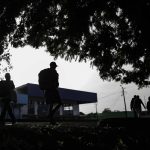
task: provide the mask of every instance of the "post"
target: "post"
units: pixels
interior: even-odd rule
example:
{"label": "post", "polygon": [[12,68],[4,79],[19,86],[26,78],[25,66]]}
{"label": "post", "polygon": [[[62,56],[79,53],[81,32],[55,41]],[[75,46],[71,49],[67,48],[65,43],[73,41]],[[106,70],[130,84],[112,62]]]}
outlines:
{"label": "post", "polygon": [[96,116],[98,122],[98,115],[97,106],[97,102],[95,103],[96,111]]}
{"label": "post", "polygon": [[125,111],[125,115],[127,119],[127,112],[126,103],[124,91],[124,88],[120,85],[122,89],[122,93],[124,101]]}

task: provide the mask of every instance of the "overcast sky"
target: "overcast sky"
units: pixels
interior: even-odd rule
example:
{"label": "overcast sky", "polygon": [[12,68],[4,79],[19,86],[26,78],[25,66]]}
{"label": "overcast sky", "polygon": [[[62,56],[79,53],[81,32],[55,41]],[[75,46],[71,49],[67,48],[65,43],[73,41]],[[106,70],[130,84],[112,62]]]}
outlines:
{"label": "overcast sky", "polygon": [[[112,110],[124,110],[124,103],[122,95],[122,89],[119,83],[112,82],[108,82],[101,80],[95,67],[94,68],[90,67],[90,62],[81,62],[81,63],[73,61],[70,62],[60,58],[54,61],[58,64],[57,71],[59,74],[59,79],[60,87],[65,88],[85,91],[97,93],[98,99],[97,108],[98,112],[102,112],[105,108],[109,108]],[[52,56],[48,55],[50,54],[46,52],[45,53],[44,48],[37,49],[37,50],[32,48],[28,46],[27,46],[23,48],[11,49],[11,55],[12,53],[11,61],[13,68],[10,73],[11,73],[12,79],[14,82],[16,87],[28,83],[34,83],[38,84],[38,75],[39,71],[45,68],[49,67],[49,63],[54,60]],[[132,97],[136,94],[140,95],[141,98],[146,104],[148,96],[150,96],[150,88],[145,88],[141,90],[138,90],[138,87],[133,84],[128,84],[130,85],[122,85],[125,89],[125,95],[127,106],[127,110],[130,110],[129,104]],[[84,112],[85,113],[96,112],[96,104],[82,104],[80,107],[80,111]]]}

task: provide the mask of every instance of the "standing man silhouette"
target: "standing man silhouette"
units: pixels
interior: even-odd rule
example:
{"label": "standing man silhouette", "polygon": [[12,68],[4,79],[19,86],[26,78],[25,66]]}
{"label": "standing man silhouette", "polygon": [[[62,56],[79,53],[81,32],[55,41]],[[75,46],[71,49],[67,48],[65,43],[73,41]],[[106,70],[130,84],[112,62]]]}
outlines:
{"label": "standing man silhouette", "polygon": [[11,101],[12,103],[12,101],[17,102],[14,100],[17,100],[13,97],[15,94],[15,90],[14,92],[15,87],[14,83],[11,79],[11,77],[9,73],[6,73],[5,75],[5,79],[7,80],[1,81],[2,85],[2,89],[1,89],[3,93],[2,97],[1,98],[2,109],[1,113],[0,120],[2,124],[5,124],[5,118],[7,111],[12,121],[12,124],[16,123],[16,119],[13,113]]}
{"label": "standing man silhouette", "polygon": [[62,105],[61,100],[58,89],[59,85],[59,76],[56,70],[57,64],[55,62],[51,62],[50,64],[50,68],[45,69],[41,71],[40,70],[39,77],[39,83],[40,89],[44,91],[45,101],[46,99],[46,104],[50,105],[49,106],[48,116],[50,120],[50,121],[53,125],[55,123],[54,119],[54,115],[56,112],[60,107]]}

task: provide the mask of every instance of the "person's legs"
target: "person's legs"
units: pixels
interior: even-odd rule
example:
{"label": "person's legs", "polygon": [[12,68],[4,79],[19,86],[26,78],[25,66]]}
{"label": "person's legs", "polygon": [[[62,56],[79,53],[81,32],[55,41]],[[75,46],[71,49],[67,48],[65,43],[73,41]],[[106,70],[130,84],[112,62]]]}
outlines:
{"label": "person's legs", "polygon": [[56,120],[55,120],[54,116],[58,110],[61,105],[62,104],[57,104],[54,108],[54,104],[52,110],[51,110],[50,123],[52,124],[56,124]]}
{"label": "person's legs", "polygon": [[52,115],[53,104],[51,100],[51,95],[49,90],[46,90],[44,94],[45,96],[46,103],[48,106],[48,117],[47,115],[48,119],[50,119],[51,121]]}
{"label": "person's legs", "polygon": [[[51,90],[47,90],[45,93],[45,96],[46,102],[49,106],[48,114],[48,118],[49,118],[51,123],[54,124],[55,124],[54,115],[57,110],[58,110],[61,105],[61,103],[59,93],[57,89],[49,89]],[[54,108],[54,103],[59,103],[55,106]]]}
{"label": "person's legs", "polygon": [[48,117],[50,120],[50,122],[53,118],[52,109],[53,111],[53,103],[51,103],[49,104]]}
{"label": "person's legs", "polygon": [[137,111],[134,109],[133,113],[134,111],[134,117],[137,118],[138,118]]}
{"label": "person's legs", "polygon": [[1,123],[5,123],[5,118],[7,110],[8,105],[7,107],[8,104],[7,103],[3,103],[2,105],[2,109],[0,117],[0,121]]}
{"label": "person's legs", "polygon": [[52,112],[53,116],[55,114],[58,109],[59,109],[62,104],[61,99],[59,93],[57,89],[55,89],[53,93],[54,97],[53,96],[53,100],[56,105],[53,109]]}
{"label": "person's legs", "polygon": [[139,109],[138,112],[138,118],[142,117],[141,116],[142,111]]}
{"label": "person's legs", "polygon": [[7,108],[8,112],[9,115],[12,121],[12,124],[16,123],[16,119],[13,113],[11,105],[9,104]]}
{"label": "person's legs", "polygon": [[63,103],[58,103],[52,111],[53,116],[54,115],[60,107],[62,104]]}

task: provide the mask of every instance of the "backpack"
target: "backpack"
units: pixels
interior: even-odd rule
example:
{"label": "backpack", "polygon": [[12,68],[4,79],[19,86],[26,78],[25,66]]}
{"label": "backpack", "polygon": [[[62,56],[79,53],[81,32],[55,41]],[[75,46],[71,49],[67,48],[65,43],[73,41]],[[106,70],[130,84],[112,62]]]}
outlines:
{"label": "backpack", "polygon": [[5,86],[5,81],[0,81],[0,97],[4,97],[8,96],[8,89],[6,85]]}
{"label": "backpack", "polygon": [[48,87],[47,83],[49,71],[49,69],[43,69],[45,70],[41,70],[38,75],[38,80],[40,89],[43,90],[47,89]]}
{"label": "backpack", "polygon": [[48,68],[46,69],[44,69],[39,72],[38,77],[39,86],[41,90],[53,89],[58,87],[59,83],[58,82],[58,75],[56,71],[53,71]]}

